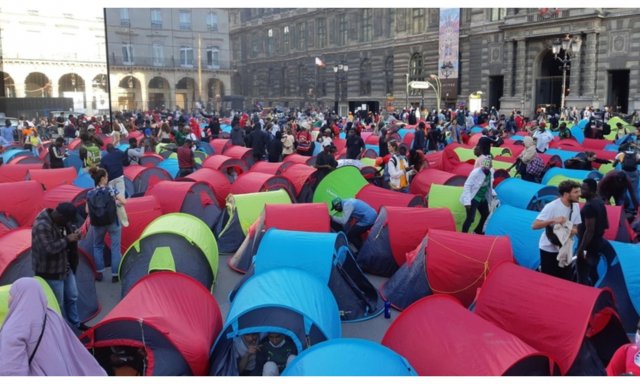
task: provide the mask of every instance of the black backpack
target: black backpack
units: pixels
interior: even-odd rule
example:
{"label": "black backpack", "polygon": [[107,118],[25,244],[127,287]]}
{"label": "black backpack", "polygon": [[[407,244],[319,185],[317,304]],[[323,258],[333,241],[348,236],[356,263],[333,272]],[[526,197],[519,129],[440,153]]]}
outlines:
{"label": "black backpack", "polygon": [[107,226],[113,224],[117,218],[116,203],[114,197],[111,196],[108,189],[100,188],[89,192],[87,201],[89,209],[90,223],[94,226]]}
{"label": "black backpack", "polygon": [[623,160],[621,164],[622,169],[626,171],[631,172],[635,171],[637,168],[637,161],[636,159],[637,155],[635,151],[630,151],[628,150],[624,152],[624,156]]}

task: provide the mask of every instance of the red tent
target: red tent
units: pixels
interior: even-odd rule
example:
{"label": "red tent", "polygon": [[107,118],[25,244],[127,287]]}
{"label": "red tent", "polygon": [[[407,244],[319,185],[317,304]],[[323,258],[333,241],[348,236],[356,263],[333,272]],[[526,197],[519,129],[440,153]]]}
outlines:
{"label": "red tent", "polygon": [[[581,363],[580,353],[590,353],[581,349],[586,338],[591,340],[605,366],[616,348],[628,341],[615,309],[614,299],[610,289],[599,289],[575,283],[530,270],[510,263],[506,263],[492,271],[478,295],[475,312],[481,317],[517,336],[536,349],[551,356],[559,365],[561,374],[585,374],[582,369],[591,367],[574,367],[574,363]],[[597,337],[602,333],[603,337]]]}
{"label": "red tent", "polygon": [[160,205],[164,214],[179,212],[188,213],[199,218],[212,228],[217,222],[221,213],[216,197],[208,183],[202,182],[174,181],[161,181],[145,193],[146,197],[150,195],[155,197]]}
{"label": "red tent", "polygon": [[232,146],[232,144],[230,139],[214,139],[209,142],[209,143],[214,150],[213,154],[218,155],[223,155],[226,150],[227,149]]}
{"label": "red tent", "polygon": [[42,169],[42,164],[28,163],[26,164],[5,164],[0,167],[0,183],[11,182],[24,181],[30,169]]}
{"label": "red tent", "polygon": [[443,151],[438,151],[426,154],[424,156],[428,164],[428,168],[438,169],[442,170],[443,165],[442,160]]}
{"label": "red tent", "polygon": [[270,174],[255,172],[248,172],[243,174],[231,185],[231,194],[243,194],[268,191],[274,191],[280,189],[285,189],[293,201],[295,201],[295,189],[292,183],[285,176],[274,176]]}
{"label": "red tent", "polygon": [[[88,349],[108,348],[112,346],[134,346],[146,348],[147,363],[145,375],[207,375],[210,349],[222,328],[222,317],[217,303],[209,291],[193,278],[178,273],[161,271],[147,275],[137,282],[128,293],[112,310],[108,315],[92,328],[79,337]],[[180,370],[185,362],[188,367],[187,371]]]}
{"label": "red tent", "polygon": [[441,294],[424,298],[407,308],[391,325],[384,336],[381,343],[406,358],[420,376],[450,376],[551,375],[554,366],[550,359],[521,340],[469,311],[453,298]]}
{"label": "red tent", "polygon": [[463,186],[466,179],[466,176],[461,176],[457,174],[444,171],[432,168],[427,168],[415,175],[410,184],[410,192],[417,195],[426,196],[428,195],[432,184],[459,186]]}
{"label": "red tent", "polygon": [[44,192],[43,203],[44,208],[55,208],[59,203],[66,202],[70,202],[77,207],[83,206],[86,201],[86,197],[88,190],[72,185],[60,185]]}
{"label": "red tent", "polygon": [[[19,257],[31,249],[31,228],[20,228],[8,232],[0,236],[0,286],[13,283],[11,280],[17,276],[33,276],[31,261],[31,257]],[[5,272],[8,272],[9,268],[15,269],[14,273],[9,274],[5,277]]]}
{"label": "red tent", "polygon": [[136,138],[138,145],[144,138],[144,133],[141,131],[135,130],[133,131],[129,131],[127,138],[127,143],[129,138]]}
{"label": "red tent", "polygon": [[253,153],[253,149],[241,146],[233,145],[225,150],[224,155],[235,159],[242,160],[246,163],[248,167],[252,166],[254,162]]}
{"label": "red tent", "polygon": [[23,181],[19,182],[0,183],[0,187],[0,212],[14,218],[20,226],[31,226],[38,213],[42,210],[44,194],[41,184],[35,181]]}
{"label": "red tent", "polygon": [[140,165],[146,167],[153,167],[155,166],[164,160],[165,160],[161,155],[153,153],[146,153],[141,157],[140,161]]}
{"label": "red tent", "polygon": [[365,144],[372,145],[378,145],[379,143],[379,138],[381,138],[377,135],[372,134],[368,136],[367,136],[365,140],[364,138]]}
{"label": "red tent", "polygon": [[582,146],[588,150],[604,150],[605,146],[611,143],[611,142],[607,140],[599,139],[585,138],[583,141]]}
{"label": "red tent", "polygon": [[380,211],[367,239],[358,254],[358,264],[367,272],[383,276],[391,276],[406,260],[406,254],[416,248],[430,229],[438,229],[455,231],[455,223],[449,209],[443,208],[401,207],[383,206]]}
{"label": "red tent", "polygon": [[441,293],[453,295],[461,301],[463,305],[468,306],[472,303],[476,295],[476,289],[483,285],[489,271],[503,263],[513,263],[514,261],[510,239],[506,236],[484,236],[437,229],[431,229],[427,235],[426,260],[425,268],[430,287],[433,293]]}
{"label": "red tent", "polygon": [[27,177],[38,182],[43,186],[46,191],[60,185],[71,185],[77,176],[77,170],[73,167],[65,167],[67,168],[45,169],[33,169],[29,170]]}
{"label": "red tent", "polygon": [[40,159],[37,157],[32,156],[34,155],[21,155],[15,157],[10,160],[8,164],[12,165],[15,164],[38,164],[41,168],[44,164],[44,162]]}
{"label": "red tent", "polygon": [[147,190],[151,188],[160,181],[168,180],[172,180],[171,175],[165,169],[157,167],[149,167],[137,165],[131,165],[124,168],[125,185],[126,191],[129,196],[140,195],[146,193]]}
{"label": "red tent", "polygon": [[257,172],[266,173],[274,175],[279,175],[290,166],[295,163],[287,161],[281,162],[275,162],[259,161],[254,164],[250,169],[251,172]]}
{"label": "red tent", "polygon": [[411,207],[426,206],[424,198],[418,195],[410,193],[403,193],[379,187],[372,184],[367,184],[356,194],[355,198],[362,200],[368,204],[378,212],[382,206]]}
{"label": "red tent", "polygon": [[312,201],[313,191],[317,180],[316,176],[316,168],[303,164],[293,164],[284,170],[281,175],[290,180],[294,187],[299,202]]}
{"label": "red tent", "polygon": [[122,227],[121,244],[122,255],[124,254],[131,244],[133,244],[140,236],[147,225],[155,219],[163,214],[162,209],[156,198],[153,196],[144,196],[131,199],[128,199],[125,207],[129,223],[129,227]]}
{"label": "red tent", "polygon": [[206,158],[202,165],[204,167],[209,168],[220,171],[224,174],[226,174],[230,168],[233,168],[238,176],[247,171],[248,170],[248,166],[246,162],[239,159],[235,159],[225,155],[213,155]]}
{"label": "red tent", "polygon": [[67,146],[67,149],[72,150],[79,149],[79,148],[81,145],[81,141],[79,138],[75,138],[77,139],[73,139]]}
{"label": "red tent", "polygon": [[297,164],[303,164],[308,165],[313,161],[314,163],[315,159],[311,156],[308,156],[302,155],[295,153],[288,155],[284,158],[284,161],[291,162]]}
{"label": "red tent", "polygon": [[189,181],[200,181],[209,184],[215,195],[220,207],[224,207],[226,204],[226,198],[231,190],[231,184],[225,174],[215,169],[203,167],[183,178],[177,179],[180,181],[184,180]]}
{"label": "red tent", "polygon": [[474,164],[471,163],[472,161],[475,162],[474,160],[470,160],[467,162],[461,163],[456,166],[453,170],[452,173],[456,175],[464,177],[466,179],[474,168]]}

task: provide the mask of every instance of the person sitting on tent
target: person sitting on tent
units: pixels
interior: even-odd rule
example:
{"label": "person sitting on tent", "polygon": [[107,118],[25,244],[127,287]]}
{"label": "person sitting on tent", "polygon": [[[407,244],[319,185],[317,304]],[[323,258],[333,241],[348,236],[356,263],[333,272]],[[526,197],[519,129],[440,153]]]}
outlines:
{"label": "person sitting on tent", "polygon": [[338,167],[338,163],[334,156],[336,149],[335,145],[331,142],[322,142],[323,151],[318,154],[316,160],[314,167],[318,170],[317,175],[318,183],[330,172]]}
{"label": "person sitting on tent", "polygon": [[561,140],[564,139],[569,139],[573,137],[572,133],[571,132],[567,127],[565,122],[562,122],[559,127],[558,131],[558,135]]}
{"label": "person sitting on tent", "polygon": [[[331,217],[333,221],[341,225],[346,233],[349,242],[355,246],[359,250],[363,243],[361,235],[372,227],[377,217],[377,213],[373,208],[363,201],[355,198],[343,199],[338,197],[332,200],[332,209],[343,214],[339,216],[333,214]],[[353,220],[353,223],[349,223]]]}
{"label": "person sitting on tent", "polygon": [[464,183],[463,192],[460,198],[460,202],[465,206],[466,212],[466,218],[462,227],[462,232],[467,233],[475,218],[476,209],[480,212],[481,217],[479,222],[474,231],[477,234],[483,234],[483,230],[484,224],[489,214],[489,207],[496,193],[493,189],[493,179],[492,158],[489,156],[484,158],[483,162],[479,168],[474,168]]}
{"label": "person sitting on tent", "polygon": [[279,333],[268,333],[267,338],[257,347],[258,351],[256,357],[256,363],[257,367],[262,367],[262,376],[279,376],[282,372],[291,362],[297,355],[297,349],[291,338]]}
{"label": "person sitting on tent", "polygon": [[234,344],[233,346],[240,376],[254,376],[258,375],[256,368],[256,359],[257,353],[260,349],[259,342],[260,344],[260,337],[259,333],[248,333],[234,339]]}
{"label": "person sitting on tent", "polygon": [[17,280],[12,284],[9,293],[9,309],[3,325],[0,329],[0,351],[2,355],[0,362],[0,376],[106,376],[105,372],[94,358],[82,344],[61,316],[55,310],[48,308],[47,298],[41,285],[36,279],[25,277]]}
{"label": "person sitting on tent", "polygon": [[640,376],[640,320],[637,325],[634,343],[625,344],[618,348],[612,357],[606,369],[608,376],[618,376],[625,375]]}
{"label": "person sitting on tent", "polygon": [[611,170],[600,180],[598,187],[598,193],[606,203],[611,203],[612,197],[616,206],[624,206],[630,210],[632,209],[626,201],[627,193],[634,207],[638,207],[638,200],[634,189],[627,174],[623,171]]}
{"label": "person sitting on tent", "polygon": [[581,222],[580,212],[578,201],[581,193],[579,184],[572,180],[563,180],[558,187],[560,197],[545,205],[534,221],[532,229],[545,229],[541,234],[539,242],[540,256],[540,266],[541,272],[563,279],[571,280],[570,269],[563,261],[561,266],[559,261],[560,251],[564,254],[568,247],[572,252],[572,241],[561,242],[557,233],[561,233],[565,228],[569,228],[568,240],[573,235],[577,233],[578,226]]}

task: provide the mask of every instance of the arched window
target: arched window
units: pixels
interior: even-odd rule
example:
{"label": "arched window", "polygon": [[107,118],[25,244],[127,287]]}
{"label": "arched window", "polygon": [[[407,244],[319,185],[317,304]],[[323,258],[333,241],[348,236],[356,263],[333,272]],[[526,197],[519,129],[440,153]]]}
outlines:
{"label": "arched window", "polygon": [[[423,59],[421,53],[414,53],[410,59],[409,68],[409,82],[414,81],[424,81],[425,79],[423,71]],[[416,95],[420,94],[420,91],[421,90],[411,89],[409,94]]]}
{"label": "arched window", "polygon": [[393,94],[394,83],[393,79],[394,71],[394,60],[393,56],[388,56],[385,62],[385,91],[388,96]]}
{"label": "arched window", "polygon": [[371,95],[371,65],[369,59],[363,59],[360,66],[360,95]]}

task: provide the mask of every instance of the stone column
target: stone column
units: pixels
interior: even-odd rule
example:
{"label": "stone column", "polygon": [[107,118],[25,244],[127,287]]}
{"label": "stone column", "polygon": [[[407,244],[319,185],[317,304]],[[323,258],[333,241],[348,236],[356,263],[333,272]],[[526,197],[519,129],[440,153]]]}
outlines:
{"label": "stone column", "polygon": [[585,44],[583,46],[584,52],[582,53],[585,57],[583,73],[584,73],[583,82],[583,95],[591,98],[595,97],[596,93],[595,86],[596,88],[596,71],[597,43],[598,33],[592,32],[587,35]]}
{"label": "stone column", "polygon": [[525,91],[526,73],[527,69],[526,64],[526,41],[523,37],[522,39],[517,40],[516,63],[516,73],[515,96],[519,98],[525,98]]}
{"label": "stone column", "polygon": [[516,42],[510,41],[505,41],[503,49],[504,51],[505,64],[504,67],[504,96],[510,97],[514,94],[514,90],[512,86],[512,80],[515,75],[512,70],[513,68],[513,62],[515,58],[513,56],[513,45]]}
{"label": "stone column", "polygon": [[571,61],[571,69],[570,73],[569,84],[570,92],[569,97],[576,98],[584,93],[584,89],[581,85],[582,78],[581,73],[581,60],[584,53],[584,45],[580,51],[572,56]]}

